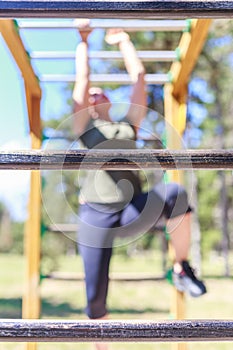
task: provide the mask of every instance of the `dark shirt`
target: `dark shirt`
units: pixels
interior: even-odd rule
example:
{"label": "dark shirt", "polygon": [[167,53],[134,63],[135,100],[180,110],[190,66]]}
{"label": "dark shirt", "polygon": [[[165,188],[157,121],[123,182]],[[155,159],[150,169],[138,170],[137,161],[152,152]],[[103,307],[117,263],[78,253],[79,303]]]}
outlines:
{"label": "dark shirt", "polygon": [[[141,186],[138,171],[117,171],[91,170],[86,173],[81,190],[81,197],[84,202],[105,203],[127,203],[131,201],[134,196],[138,195],[141,191]],[[135,130],[126,120],[119,122],[110,122],[99,119],[91,120],[84,134],[79,137],[86,148],[91,149],[135,149],[136,145],[135,141],[136,137]]]}

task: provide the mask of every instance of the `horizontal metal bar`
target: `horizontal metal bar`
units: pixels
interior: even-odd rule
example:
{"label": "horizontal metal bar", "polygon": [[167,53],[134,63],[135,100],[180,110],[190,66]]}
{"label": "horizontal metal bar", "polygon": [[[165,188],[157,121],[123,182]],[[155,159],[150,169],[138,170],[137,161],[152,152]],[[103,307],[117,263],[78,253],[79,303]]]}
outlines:
{"label": "horizontal metal bar", "polygon": [[[154,274],[142,273],[131,274],[123,273],[110,273],[109,277],[111,281],[118,282],[135,282],[156,281],[161,281],[165,280],[165,276],[155,276]],[[42,276],[43,278],[62,281],[83,281],[85,278],[84,274],[80,273],[68,273],[54,272],[50,274]]]}
{"label": "horizontal metal bar", "polygon": [[[100,29],[117,28],[121,28],[129,32],[140,31],[182,31],[188,27],[188,22],[185,20],[133,20],[111,19],[92,19],[90,22],[90,27],[93,29],[97,28]],[[52,21],[27,21],[19,20],[18,23],[20,29],[77,29],[77,25],[74,20],[70,21],[62,21],[64,22],[54,20]]]}
{"label": "horizontal metal bar", "polygon": [[[123,84],[125,85],[132,84],[132,82],[129,75],[127,74],[90,74],[90,80],[92,83],[99,84],[107,83],[110,84]],[[48,74],[44,74],[39,77],[40,82],[74,82],[75,80],[75,75]],[[168,74],[146,74],[145,76],[145,80],[147,84],[156,84],[161,85],[166,83],[170,81],[169,78]]]}
{"label": "horizontal metal bar", "polygon": [[160,0],[156,1],[148,0],[141,1],[135,0],[128,1],[120,0],[58,0],[23,0],[0,0],[0,17],[23,18],[27,17],[31,18],[35,17],[52,18],[78,18],[82,17],[93,18],[147,18],[152,19],[173,18],[177,19],[188,18],[228,18],[233,17],[233,1],[227,0],[194,0],[184,0],[180,1],[176,0]]}
{"label": "horizontal metal bar", "polygon": [[[152,51],[146,50],[148,51],[137,51],[137,55],[142,61],[149,62],[170,62],[178,59],[178,55],[177,55],[176,51]],[[33,59],[75,59],[75,51],[34,51],[30,53],[30,58]],[[121,51],[105,51],[90,51],[88,55],[90,59],[114,60],[122,60],[123,58]]]}
{"label": "horizontal metal bar", "polygon": [[50,225],[45,229],[51,232],[62,232],[66,233],[71,232],[75,232],[76,234],[78,227],[78,225],[76,224],[52,224],[54,225]]}
{"label": "horizontal metal bar", "polygon": [[178,342],[205,341],[226,341],[233,340],[233,321],[217,320],[197,320],[156,322],[154,321],[131,321],[127,320],[121,321],[93,321],[95,320],[75,321],[33,320],[8,320],[2,319],[0,322],[0,342],[83,342],[100,342],[104,341],[113,342],[143,342],[147,341],[156,342]]}
{"label": "horizontal metal bar", "polygon": [[50,169],[85,169],[122,170],[155,169],[223,169],[228,170],[233,169],[233,150],[155,150],[151,149],[123,150],[99,150],[94,149],[90,150],[56,151],[44,151],[40,150],[26,151],[0,151],[0,169],[9,169],[28,170],[33,169],[37,170]]}
{"label": "horizontal metal bar", "polygon": [[[146,50],[148,51],[137,51],[137,55],[142,61],[147,62],[171,62],[177,60],[178,58],[176,51],[152,51]],[[75,51],[31,51],[30,54],[30,58],[35,59],[75,59]],[[122,60],[123,58],[121,51],[90,51],[88,55],[90,59],[113,60]]]}

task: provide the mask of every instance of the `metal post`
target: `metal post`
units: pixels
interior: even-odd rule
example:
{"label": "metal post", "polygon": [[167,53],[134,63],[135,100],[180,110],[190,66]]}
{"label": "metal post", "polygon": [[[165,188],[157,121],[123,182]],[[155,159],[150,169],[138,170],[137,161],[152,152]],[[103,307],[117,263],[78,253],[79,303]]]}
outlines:
{"label": "metal post", "polygon": [[[148,51],[137,51],[137,55],[142,61],[147,62],[171,62],[180,58],[176,51],[152,51],[146,50]],[[75,51],[31,51],[30,54],[30,58],[35,59],[75,59]],[[103,51],[89,51],[89,59],[114,60],[122,60],[123,57],[120,51],[107,51],[101,50]]]}
{"label": "metal post", "polygon": [[[182,31],[188,27],[188,22],[185,20],[138,20],[110,19],[92,19],[90,25],[92,29],[99,28],[97,29],[120,28],[131,32],[138,31]],[[19,20],[18,25],[20,29],[76,29],[77,27],[74,20],[68,21],[59,21],[55,20],[51,21],[29,21]]]}
{"label": "metal post", "polygon": [[[110,84],[123,84],[127,85],[132,83],[131,79],[130,79],[129,75],[125,74],[91,74],[90,76],[90,80],[92,83],[99,84],[107,83]],[[74,82],[75,80],[75,75],[47,74],[39,76],[41,82]],[[169,75],[167,74],[146,74],[145,76],[145,80],[147,84],[155,84],[162,85],[169,82]]]}

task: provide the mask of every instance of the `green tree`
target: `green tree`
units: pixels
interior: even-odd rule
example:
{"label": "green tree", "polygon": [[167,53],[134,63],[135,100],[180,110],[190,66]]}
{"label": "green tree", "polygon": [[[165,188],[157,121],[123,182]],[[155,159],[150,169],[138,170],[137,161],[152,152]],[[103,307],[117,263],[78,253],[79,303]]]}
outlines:
{"label": "green tree", "polygon": [[[233,35],[233,24],[231,20],[214,20],[210,29],[209,36],[196,68],[193,75],[199,79],[199,85],[200,91],[191,96],[191,101],[200,106],[204,104],[207,111],[208,115],[199,126],[202,133],[202,141],[200,145],[201,148],[220,148],[232,148],[232,136],[231,136],[233,124],[231,113],[233,106],[232,96],[233,88],[231,83],[233,76],[232,65]],[[225,275],[229,275],[228,249],[230,248],[230,239],[229,234],[232,224],[231,216],[232,200],[232,176],[231,172],[224,171],[218,172],[211,172],[199,173],[199,196],[200,220],[205,237],[204,240],[208,245],[221,250],[225,259]],[[195,122],[195,116],[189,118],[189,126],[196,127]],[[206,190],[211,187],[211,191]],[[197,107],[194,111],[198,112]],[[220,231],[222,237],[220,240]],[[206,84],[204,88],[202,84]]]}

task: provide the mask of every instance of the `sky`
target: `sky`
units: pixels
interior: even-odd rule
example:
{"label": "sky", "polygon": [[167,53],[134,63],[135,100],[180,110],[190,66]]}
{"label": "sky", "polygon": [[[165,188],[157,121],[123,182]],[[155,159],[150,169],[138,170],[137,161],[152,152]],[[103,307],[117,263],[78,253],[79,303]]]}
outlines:
{"label": "sky", "polygon": [[[8,48],[0,33],[0,119],[1,123],[0,132],[0,150],[9,150],[30,149],[30,145],[28,119],[26,103],[24,91],[24,83],[20,72],[12,57]],[[11,213],[12,217],[16,220],[24,220],[26,216],[26,211],[29,188],[29,171],[10,171],[4,170],[0,172],[0,200],[6,204]],[[20,29],[20,35],[28,52],[35,51],[57,50],[74,51],[79,40],[78,34],[75,29],[52,30]],[[64,92],[65,84],[53,83],[41,83],[42,92],[41,113],[42,119],[59,118],[66,110],[66,96]],[[63,61],[59,60],[56,62],[49,60],[44,61],[32,60],[31,62],[37,76],[48,73],[53,74],[57,73],[74,74],[74,62],[70,60]]]}
{"label": "sky", "polygon": [[[23,83],[21,76],[14,61],[10,58],[9,51],[2,37],[0,35],[0,118],[1,122],[0,133],[0,149],[16,149],[29,148],[28,128],[25,98],[23,91],[24,90]],[[15,219],[20,219],[25,217],[25,209],[28,191],[29,177],[29,173],[24,171],[20,172],[4,170],[0,172],[0,200],[5,203]]]}

